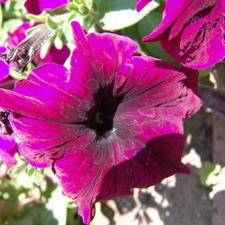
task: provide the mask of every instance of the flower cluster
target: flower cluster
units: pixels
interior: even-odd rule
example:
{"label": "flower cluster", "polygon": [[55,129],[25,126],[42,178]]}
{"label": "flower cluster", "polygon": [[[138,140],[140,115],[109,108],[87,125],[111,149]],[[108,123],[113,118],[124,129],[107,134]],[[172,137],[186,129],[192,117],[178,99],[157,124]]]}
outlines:
{"label": "flower cluster", "polygon": [[[202,5],[200,0],[192,1],[183,0],[181,1],[167,0],[164,7],[162,21],[155,30],[144,38],[144,42],[160,41],[162,48],[183,66],[177,66],[162,60],[154,58],[138,51],[138,45],[129,37],[107,32],[100,33],[96,32],[87,33],[79,23],[74,20],[71,24],[74,42],[69,68],[63,65],[70,54],[69,48],[65,44],[60,51],[53,45],[50,49],[45,59],[41,59],[38,53],[33,59],[35,67],[26,78],[16,82],[14,89],[0,88],[0,107],[10,113],[8,118],[13,132],[12,136],[0,135],[4,148],[0,146],[1,152],[10,154],[16,142],[11,139],[15,135],[18,140],[18,151],[32,166],[40,168],[50,167],[59,181],[65,195],[71,198],[79,207],[78,213],[83,217],[84,223],[89,223],[95,216],[95,203],[99,201],[132,194],[132,188],[144,188],[158,183],[165,178],[177,173],[189,174],[190,170],[181,160],[184,144],[183,121],[197,112],[201,106],[201,100],[197,93],[198,79],[198,69],[207,68],[224,59],[225,55],[225,18],[225,6],[223,0],[213,1],[208,0]],[[45,0],[36,1],[26,0],[24,5],[29,13],[39,14],[44,10],[52,10],[68,4],[68,0],[49,1]],[[8,34],[7,44],[15,47],[26,38],[24,32],[32,26],[29,22],[24,22],[18,29]],[[5,81],[9,75],[9,67],[4,61],[0,61],[1,72],[0,81]],[[141,11],[152,0],[137,0],[137,11]],[[58,29],[57,24],[48,15],[46,20],[54,29]],[[23,49],[19,49],[20,54],[24,54]],[[61,35],[65,40],[67,34]],[[68,29],[61,29],[66,33]],[[13,57],[17,55],[15,50]],[[4,53],[4,48],[0,53]]]}

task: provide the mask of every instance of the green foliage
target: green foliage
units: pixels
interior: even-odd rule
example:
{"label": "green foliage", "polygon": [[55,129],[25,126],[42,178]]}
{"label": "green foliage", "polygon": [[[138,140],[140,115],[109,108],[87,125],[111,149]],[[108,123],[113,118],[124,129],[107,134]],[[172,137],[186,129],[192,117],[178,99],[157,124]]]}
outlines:
{"label": "green foliage", "polygon": [[[29,169],[20,171],[21,172],[16,175],[15,179],[10,179],[0,178],[0,225],[18,225],[22,224],[35,225],[63,225],[67,224],[67,211],[71,210],[72,208],[70,205],[71,201],[66,197],[62,195],[62,191],[60,187],[55,184],[53,184],[51,176],[48,176],[47,173],[42,173],[38,170],[30,167]],[[37,175],[38,171],[42,175],[40,180],[38,184],[32,177]],[[77,208],[73,203],[73,208]]]}
{"label": "green foliage", "polygon": [[213,87],[214,85],[209,79],[209,73],[211,72],[213,67],[209,67],[211,68],[208,68],[204,70],[199,70],[199,76],[198,81],[199,85],[210,87]]}
{"label": "green foliage", "polygon": [[218,164],[213,164],[213,163],[209,161],[205,161],[203,165],[198,171],[198,173],[200,177],[200,181],[202,184],[203,185],[207,187],[214,185],[215,185],[220,182],[218,175],[221,169],[221,166]]}
{"label": "green foliage", "polygon": [[112,31],[121,29],[132,25],[138,22],[139,21],[151,11],[158,7],[159,6],[158,2],[154,1],[153,1],[143,10],[139,13],[136,10],[136,1],[124,0],[125,1],[117,0],[112,1],[110,0],[101,0],[99,1],[95,1],[93,2],[97,5],[98,15],[98,25],[103,29]]}
{"label": "green foliage", "polygon": [[0,3],[0,5],[0,28],[2,25],[3,20],[2,7]]}

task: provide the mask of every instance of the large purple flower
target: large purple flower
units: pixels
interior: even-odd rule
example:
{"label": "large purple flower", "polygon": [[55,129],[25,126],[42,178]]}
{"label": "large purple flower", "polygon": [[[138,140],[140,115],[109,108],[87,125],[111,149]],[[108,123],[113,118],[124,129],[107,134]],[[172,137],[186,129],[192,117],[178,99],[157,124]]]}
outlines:
{"label": "large purple flower", "polygon": [[67,5],[69,2],[69,0],[26,0],[24,5],[28,13],[36,14],[36,15],[41,13],[42,11],[47,10],[53,10],[60,7]]}
{"label": "large purple flower", "polygon": [[79,212],[85,223],[89,223],[93,218],[95,213],[95,202],[102,200],[132,194],[131,189],[135,187],[141,188],[156,184],[163,179],[176,173],[189,173],[189,169],[181,163],[181,156],[184,145],[183,134],[183,119],[187,118],[194,114],[201,106],[201,101],[196,94],[197,84],[197,71],[185,68],[179,68],[166,62],[136,53],[138,47],[132,40],[127,37],[106,33],[100,34],[96,33],[86,34],[77,22],[73,22],[72,26],[75,40],[75,47],[71,60],[71,71],[60,65],[54,64],[47,64],[33,70],[26,80],[19,81],[16,85],[14,91],[0,90],[0,106],[11,111],[10,121],[14,131],[19,140],[19,152],[35,167],[46,167],[51,166],[63,189],[64,194],[70,197],[79,207]]}
{"label": "large purple flower", "polygon": [[176,60],[187,67],[198,69],[205,69],[223,60],[225,56],[225,0],[208,0],[204,1],[198,0],[193,1],[191,0],[182,0],[178,1],[174,0],[167,0],[163,12],[163,17],[162,21],[154,31],[143,39],[144,42],[149,42],[160,41],[161,44],[164,50],[168,53]]}

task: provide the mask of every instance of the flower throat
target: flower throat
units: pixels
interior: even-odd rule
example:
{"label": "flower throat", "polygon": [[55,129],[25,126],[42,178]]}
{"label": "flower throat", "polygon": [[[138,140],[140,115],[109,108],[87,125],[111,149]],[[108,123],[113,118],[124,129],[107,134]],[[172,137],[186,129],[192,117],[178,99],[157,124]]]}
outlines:
{"label": "flower throat", "polygon": [[116,97],[113,96],[113,84],[110,85],[104,88],[100,87],[98,91],[94,96],[95,104],[93,108],[88,112],[88,116],[87,127],[96,131],[97,135],[100,137],[104,136],[105,133],[113,128],[113,119],[116,112],[118,106],[122,101],[124,96],[120,96]]}

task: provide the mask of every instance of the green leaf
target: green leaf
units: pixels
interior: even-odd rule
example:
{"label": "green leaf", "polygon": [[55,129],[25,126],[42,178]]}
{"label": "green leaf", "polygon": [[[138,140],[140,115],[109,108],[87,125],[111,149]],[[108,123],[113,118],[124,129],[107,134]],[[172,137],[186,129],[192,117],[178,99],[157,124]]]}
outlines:
{"label": "green leaf", "polygon": [[27,171],[27,175],[30,177],[33,175],[36,169],[36,168],[29,165],[28,166]]}
{"label": "green leaf", "polygon": [[17,185],[26,189],[29,189],[30,190],[34,188],[35,186],[33,179],[27,175],[25,171],[24,172],[19,174],[16,179],[17,183]]}
{"label": "green leaf", "polygon": [[214,185],[215,185],[220,182],[218,175],[221,169],[221,166],[218,164],[213,164],[213,163],[209,161],[205,161],[203,165],[198,171],[199,176],[200,174],[200,181],[202,184],[203,185],[208,187]]}
{"label": "green leaf", "polygon": [[12,225],[34,225],[32,217],[29,215],[26,216],[18,220],[14,221],[11,223],[9,224]]}
{"label": "green leaf", "polygon": [[43,24],[42,24],[29,28],[30,29],[26,30],[26,34],[27,36],[32,34],[33,33],[34,33],[41,29],[46,25]]}
{"label": "green leaf", "polygon": [[[140,35],[142,38],[151,33],[158,25],[161,21],[161,14],[158,12],[154,11],[150,13],[141,20],[139,24],[139,31]],[[145,46],[151,53],[154,56],[158,58],[166,60],[171,62],[175,62],[173,58],[163,50],[159,42],[155,42],[151,43],[146,43]]]}
{"label": "green leaf", "polygon": [[211,68],[208,68],[204,70],[199,70],[199,77],[204,77],[208,76],[210,72],[211,72],[213,67],[209,67]]}
{"label": "green leaf", "polygon": [[34,183],[35,181],[36,185],[40,185],[40,184],[43,179],[44,175],[43,174],[43,170],[39,169],[36,169],[34,172]]}
{"label": "green leaf", "polygon": [[0,30],[1,32],[2,22],[3,20],[2,7],[0,3]]}
{"label": "green leaf", "polygon": [[22,24],[22,20],[18,19],[9,19],[8,21],[4,22],[3,27],[4,31],[7,32],[12,32]]}
{"label": "green leaf", "polygon": [[59,29],[56,36],[54,43],[57,49],[62,49],[63,45],[62,36],[62,29]]}
{"label": "green leaf", "polygon": [[41,22],[45,22],[46,20],[46,16],[48,15],[44,15],[40,14],[42,15],[27,14],[26,17],[30,20],[38,21]]}
{"label": "green leaf", "polygon": [[71,12],[69,16],[65,22],[62,27],[62,34],[63,34],[61,39],[63,42],[64,43],[72,42],[73,38],[72,30],[71,26],[71,22],[74,21],[78,21],[82,26],[83,24],[83,19],[81,15],[74,13],[76,12]]}
{"label": "green leaf", "polygon": [[212,87],[213,88],[214,87],[214,83],[213,83],[207,78],[201,78],[201,76],[198,80],[199,87],[200,86]]}
{"label": "green leaf", "polygon": [[46,18],[46,22],[49,27],[49,28],[54,29],[58,28],[58,24],[48,15]]}
{"label": "green leaf", "polygon": [[[107,0],[102,0],[98,1],[98,14],[99,12],[98,19],[99,23],[98,24],[102,29],[107,30],[113,31],[114,30],[118,30],[132,25],[138,22],[139,21],[151,11],[158,7],[159,5],[160,4],[155,1],[153,1],[145,7],[142,11],[138,13],[136,10],[136,1],[126,0],[120,1],[122,0],[113,0],[115,1]],[[94,1],[95,3],[96,5],[96,1]]]}
{"label": "green leaf", "polygon": [[50,48],[54,41],[56,37],[56,34],[52,36],[48,39],[47,39],[41,48],[40,52],[40,56],[42,59],[46,56],[49,51]]}
{"label": "green leaf", "polygon": [[[60,225],[57,220],[54,216],[51,210],[47,209],[47,207],[43,204],[44,205],[40,205],[37,207],[32,207],[27,210],[25,215],[23,216],[27,216],[32,217],[32,225]],[[57,204],[54,206],[57,207]]]}
{"label": "green leaf", "polygon": [[77,11],[78,9],[78,5],[76,3],[72,2],[71,1],[68,5],[68,9],[72,11],[75,11],[73,10]]}
{"label": "green leaf", "polygon": [[78,9],[81,14],[83,15],[87,15],[89,11],[89,10],[86,5],[79,5]]}
{"label": "green leaf", "polygon": [[8,175],[12,177],[16,177],[17,176],[25,171],[27,167],[27,163],[25,162],[19,165],[16,165],[10,169],[9,169],[7,173],[8,173]]}

